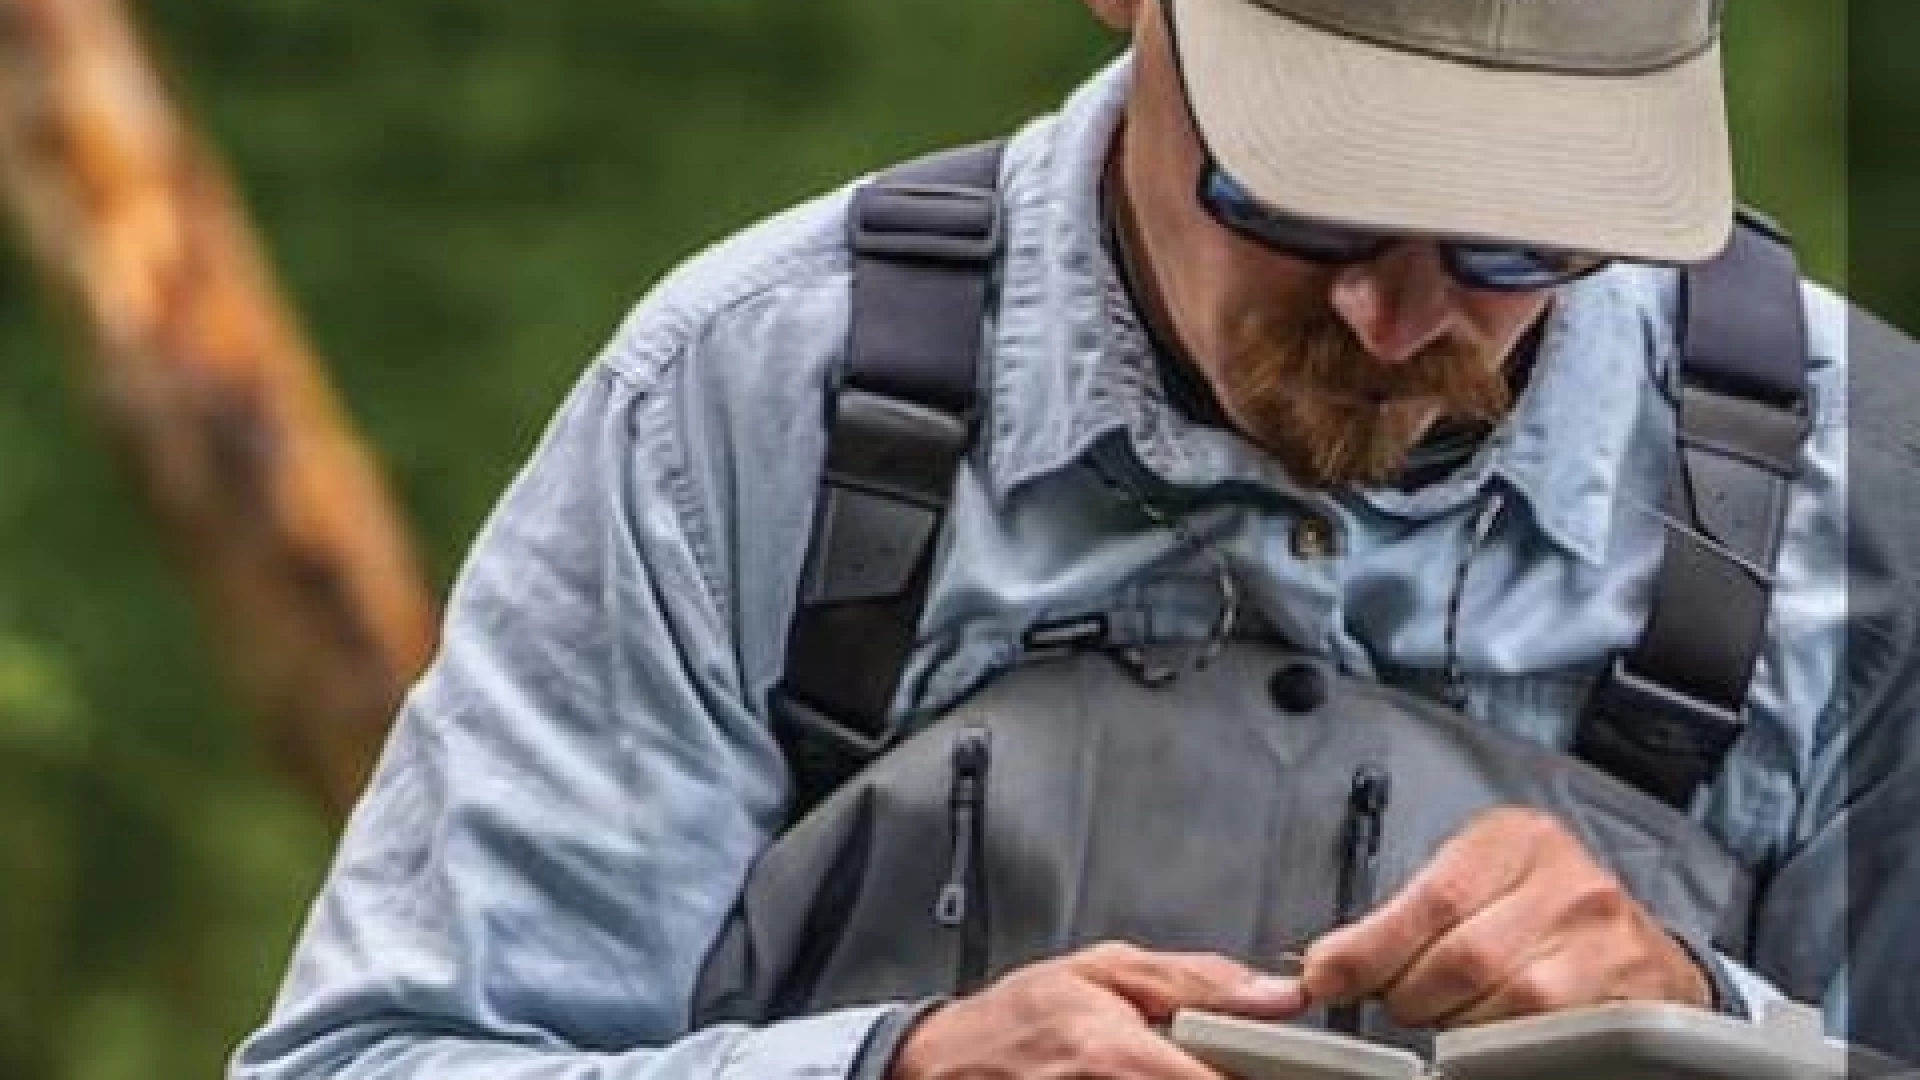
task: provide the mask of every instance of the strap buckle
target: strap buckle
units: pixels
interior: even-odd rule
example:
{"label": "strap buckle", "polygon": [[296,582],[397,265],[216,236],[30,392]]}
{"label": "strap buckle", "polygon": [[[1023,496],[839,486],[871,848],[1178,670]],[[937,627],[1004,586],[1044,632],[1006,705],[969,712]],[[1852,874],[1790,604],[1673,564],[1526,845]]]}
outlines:
{"label": "strap buckle", "polygon": [[1624,655],[1616,655],[1609,670],[1601,677],[1577,735],[1575,751],[1580,758],[1684,811],[1697,790],[1715,777],[1728,751],[1746,727],[1741,712],[1677,690],[1632,671]]}
{"label": "strap buckle", "polygon": [[835,409],[826,469],[832,482],[879,493],[932,509],[943,508],[950,494],[955,473],[972,440],[968,418],[885,393],[877,393],[851,385],[841,387]]}
{"label": "strap buckle", "polygon": [[881,717],[877,730],[867,731],[846,723],[801,697],[793,687],[782,684],[770,697],[774,731],[788,763],[792,792],[789,807],[790,821],[797,819],[836,790],[850,776],[899,741],[902,725]]}
{"label": "strap buckle", "polygon": [[952,184],[874,182],[857,191],[852,209],[850,245],[856,253],[871,256],[969,264],[988,264],[998,255],[1003,239],[998,196],[994,191]]}
{"label": "strap buckle", "polygon": [[897,743],[905,725],[890,717],[883,717],[875,729],[865,729],[838,716],[832,711],[806,698],[791,684],[782,684],[771,698],[777,733],[793,745],[807,745],[811,754],[833,756],[860,764],[870,761]]}

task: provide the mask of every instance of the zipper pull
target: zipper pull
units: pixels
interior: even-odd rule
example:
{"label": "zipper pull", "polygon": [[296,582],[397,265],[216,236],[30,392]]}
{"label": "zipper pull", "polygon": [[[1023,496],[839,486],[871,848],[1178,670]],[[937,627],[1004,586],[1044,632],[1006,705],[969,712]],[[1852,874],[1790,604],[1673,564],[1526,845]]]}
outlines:
{"label": "zipper pull", "polygon": [[1367,764],[1355,769],[1349,793],[1340,875],[1338,880],[1336,926],[1343,926],[1356,920],[1373,898],[1383,818],[1390,796],[1390,774],[1378,764]]}
{"label": "zipper pull", "polygon": [[1377,764],[1367,764],[1356,769],[1351,782],[1348,811],[1348,863],[1364,873],[1366,881],[1355,881],[1356,886],[1364,884],[1368,888],[1356,891],[1351,901],[1349,915],[1357,914],[1358,906],[1371,901],[1372,873],[1376,868],[1384,816],[1390,797],[1391,781],[1389,772]]}
{"label": "zipper pull", "polygon": [[[1384,816],[1391,795],[1391,776],[1383,766],[1371,763],[1358,767],[1353,774],[1349,793],[1341,866],[1337,887],[1335,926],[1344,926],[1358,919],[1372,902],[1377,889],[1378,857],[1382,837]],[[1360,1034],[1363,1004],[1354,1003],[1329,1008],[1328,1028],[1350,1035]]]}
{"label": "zipper pull", "polygon": [[957,928],[965,922],[969,901],[968,888],[972,875],[972,866],[984,795],[985,774],[990,755],[990,736],[985,728],[969,728],[960,733],[953,750],[950,800],[951,856],[946,882],[939,891],[933,910],[935,921],[943,927]]}

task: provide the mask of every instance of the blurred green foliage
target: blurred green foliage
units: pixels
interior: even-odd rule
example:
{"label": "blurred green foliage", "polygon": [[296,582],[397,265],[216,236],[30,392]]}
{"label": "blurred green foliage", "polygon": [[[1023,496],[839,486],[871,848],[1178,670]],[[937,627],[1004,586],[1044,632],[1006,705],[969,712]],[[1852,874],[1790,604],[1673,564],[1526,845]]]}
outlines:
{"label": "blurred green foliage", "polygon": [[[414,520],[435,581],[444,586],[477,523],[586,359],[648,282],[689,252],[766,212],[915,151],[999,132],[1048,107],[1117,47],[1073,0],[716,0],[414,1],[382,5],[321,0],[154,0],[139,11],[179,91],[245,190],[289,289]],[[248,724],[223,695],[182,585],[88,414],[64,333],[12,249],[0,246],[0,1076],[72,1080],[212,1076],[233,1040],[264,1011],[327,853],[328,830],[272,771]],[[1737,0],[1728,44],[1743,192],[1797,228],[1815,274],[1832,282],[1846,277],[1846,7],[1821,0]],[[1916,280],[1885,276],[1884,298],[1920,311]],[[1854,87],[1856,113],[1898,102],[1894,87]],[[1880,184],[1908,162],[1897,152],[1869,179]]]}

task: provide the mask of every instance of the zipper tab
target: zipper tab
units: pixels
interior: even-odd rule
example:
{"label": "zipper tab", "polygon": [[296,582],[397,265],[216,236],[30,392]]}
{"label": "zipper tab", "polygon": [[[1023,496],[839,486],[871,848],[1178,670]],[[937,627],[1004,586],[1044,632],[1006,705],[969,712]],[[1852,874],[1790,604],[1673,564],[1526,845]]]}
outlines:
{"label": "zipper tab", "polygon": [[953,748],[950,805],[951,853],[947,878],[935,901],[933,916],[940,926],[957,929],[965,923],[970,903],[969,891],[974,879],[975,850],[982,827],[985,775],[990,757],[990,738],[985,728],[968,728],[960,733]]}
{"label": "zipper tab", "polygon": [[[1353,775],[1349,798],[1349,862],[1358,862],[1365,871],[1374,871],[1380,844],[1384,814],[1390,798],[1391,781],[1390,774],[1378,764],[1367,764],[1357,769]],[[1372,899],[1368,896],[1355,896],[1355,904],[1366,903]]]}

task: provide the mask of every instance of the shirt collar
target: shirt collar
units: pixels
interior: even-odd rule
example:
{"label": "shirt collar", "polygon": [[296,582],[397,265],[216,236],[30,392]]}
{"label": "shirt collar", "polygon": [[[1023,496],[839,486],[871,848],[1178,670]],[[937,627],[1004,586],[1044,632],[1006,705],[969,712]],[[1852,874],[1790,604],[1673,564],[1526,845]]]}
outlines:
{"label": "shirt collar", "polygon": [[[1122,432],[1133,456],[1158,479],[1176,488],[1262,488],[1299,493],[1280,466],[1236,435],[1188,419],[1167,400],[1149,338],[1102,240],[1099,184],[1131,82],[1129,57],[1123,56],[1079,89],[1052,121],[1031,126],[1008,146],[1005,198],[1007,253],[991,345],[986,479],[1002,501],[1029,482],[1081,460],[1105,435]],[[1607,548],[1616,489],[1643,403],[1667,359],[1654,275],[1667,273],[1620,266],[1567,286],[1548,317],[1532,379],[1512,412],[1470,462],[1442,481],[1408,492],[1376,488],[1347,495],[1381,513],[1416,518],[1438,516],[1479,500],[1491,482],[1505,482],[1527,502],[1539,527],[1555,543],[1586,562],[1599,562]]]}
{"label": "shirt collar", "polygon": [[[1650,395],[1658,395],[1659,380],[1670,362],[1647,271],[1620,266],[1563,288],[1550,312],[1530,383],[1507,417],[1468,465],[1437,483],[1409,492],[1371,488],[1358,496],[1380,512],[1415,518],[1447,513],[1479,499],[1488,483],[1501,482],[1525,499],[1536,525],[1558,546],[1588,563],[1599,563],[1606,554],[1625,468]],[[1658,501],[1656,492],[1642,501]]]}
{"label": "shirt collar", "polygon": [[1130,80],[1130,57],[1124,55],[1079,89],[1054,121],[1029,128],[1007,149],[1006,250],[996,324],[992,333],[988,477],[997,497],[1004,499],[1025,484],[1081,459],[1105,435],[1122,431],[1131,449],[1152,473],[1178,486],[1210,486],[1232,475],[1261,475],[1284,482],[1284,475],[1253,448],[1228,432],[1190,423],[1169,405],[1159,377],[1152,345],[1102,240],[1099,183],[1122,113]]}

